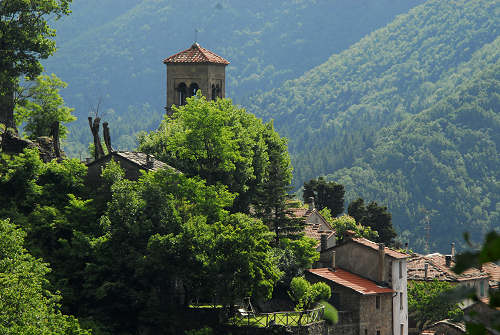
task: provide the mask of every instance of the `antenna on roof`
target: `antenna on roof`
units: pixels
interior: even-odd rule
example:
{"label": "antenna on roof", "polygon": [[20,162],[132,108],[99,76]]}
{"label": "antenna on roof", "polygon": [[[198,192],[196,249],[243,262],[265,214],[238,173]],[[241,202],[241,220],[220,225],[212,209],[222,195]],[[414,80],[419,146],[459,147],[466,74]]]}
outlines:
{"label": "antenna on roof", "polygon": [[199,31],[196,27],[194,33],[195,33],[194,42],[195,43],[197,43],[197,36]]}

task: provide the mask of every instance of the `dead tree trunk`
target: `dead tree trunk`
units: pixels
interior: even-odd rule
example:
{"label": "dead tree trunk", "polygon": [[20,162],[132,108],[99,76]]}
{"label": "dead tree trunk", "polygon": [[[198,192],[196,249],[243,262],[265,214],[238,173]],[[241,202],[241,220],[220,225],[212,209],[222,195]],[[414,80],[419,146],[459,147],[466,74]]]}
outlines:
{"label": "dead tree trunk", "polygon": [[89,125],[90,128],[93,136],[94,142],[94,159],[98,159],[104,156],[104,152],[101,143],[99,135],[99,129],[100,119],[101,118],[97,117],[92,122],[92,117],[88,117]]}
{"label": "dead tree trunk", "polygon": [[59,137],[59,121],[56,121],[52,123],[51,128],[51,134],[53,141],[53,145],[55,154],[57,158],[61,158],[61,153]]}
{"label": "dead tree trunk", "polygon": [[108,122],[104,122],[103,125],[103,134],[104,140],[108,153],[111,153],[113,150],[111,144],[110,133],[108,125]]}

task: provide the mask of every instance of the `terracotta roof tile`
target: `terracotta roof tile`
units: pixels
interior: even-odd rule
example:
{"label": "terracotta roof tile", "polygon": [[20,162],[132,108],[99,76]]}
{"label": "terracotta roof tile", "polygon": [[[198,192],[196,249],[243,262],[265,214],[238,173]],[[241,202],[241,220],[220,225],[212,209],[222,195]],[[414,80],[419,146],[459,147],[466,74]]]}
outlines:
{"label": "terracotta roof tile", "polygon": [[198,43],[194,43],[191,47],[185,50],[175,54],[163,60],[163,63],[211,63],[227,65],[230,63],[227,60],[208,50],[202,47]]}
{"label": "terracotta roof tile", "polygon": [[486,272],[489,276],[489,286],[494,288],[498,288],[500,281],[500,266],[494,263],[491,262],[483,264],[482,268],[483,272]]}
{"label": "terracotta roof tile", "polygon": [[[458,282],[475,279],[487,278],[488,274],[475,268],[469,269],[459,275],[452,271],[454,264],[453,260],[450,264],[450,267],[446,266],[446,260],[445,255],[435,253],[426,256],[418,255],[414,255],[408,260],[407,271],[408,280],[431,280],[436,279],[440,281]],[[428,264],[427,269],[427,278],[425,275],[425,264]]]}
{"label": "terracotta roof tile", "polygon": [[[352,242],[358,243],[376,250],[380,249],[378,243],[369,240],[365,238],[352,238]],[[410,256],[409,255],[392,249],[388,247],[385,247],[385,254],[393,258],[400,259],[407,258]]]}
{"label": "terracotta roof tile", "polygon": [[320,277],[338,284],[351,289],[361,294],[366,295],[380,294],[389,293],[395,292],[390,288],[377,285],[375,282],[359,276],[355,274],[339,268],[336,268],[334,271],[330,269],[326,268],[320,268],[318,269],[311,269],[307,270],[307,271]]}

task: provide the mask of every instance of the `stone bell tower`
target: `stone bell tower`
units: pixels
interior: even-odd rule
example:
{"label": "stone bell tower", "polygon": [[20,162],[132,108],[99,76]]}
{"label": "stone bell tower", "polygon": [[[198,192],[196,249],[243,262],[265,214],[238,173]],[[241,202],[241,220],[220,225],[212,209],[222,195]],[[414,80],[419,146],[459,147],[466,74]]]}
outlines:
{"label": "stone bell tower", "polygon": [[172,105],[180,106],[186,104],[186,98],[195,95],[197,90],[201,90],[202,94],[208,99],[214,100],[218,97],[225,98],[225,68],[229,63],[227,60],[204,48],[195,42],[190,48],[173,55],[163,60],[167,67],[167,103],[165,108],[168,115],[172,114]]}

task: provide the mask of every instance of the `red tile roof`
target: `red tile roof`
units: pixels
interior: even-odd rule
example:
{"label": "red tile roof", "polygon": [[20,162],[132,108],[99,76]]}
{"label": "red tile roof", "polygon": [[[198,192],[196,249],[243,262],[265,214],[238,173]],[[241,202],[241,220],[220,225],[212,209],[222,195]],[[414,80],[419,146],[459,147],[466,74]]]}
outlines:
{"label": "red tile roof", "polygon": [[227,60],[208,50],[202,47],[197,43],[195,42],[191,47],[185,50],[171,56],[163,60],[163,63],[211,63],[227,65],[230,63]]}
{"label": "red tile roof", "polygon": [[488,274],[490,278],[489,279],[489,286],[494,288],[498,288],[500,281],[500,266],[494,263],[490,262],[482,265],[482,270]]}
{"label": "red tile roof", "polygon": [[[373,249],[377,250],[380,248],[379,247],[378,243],[369,240],[364,238],[352,238],[352,242],[358,243]],[[393,258],[399,259],[408,258],[409,256],[408,254],[397,251],[387,247],[385,247],[385,254]]]}
{"label": "red tile roof", "polygon": [[[448,268],[446,265],[445,255],[436,253],[425,256],[419,255],[414,255],[408,260],[407,269],[407,274],[408,280],[431,280],[436,279],[440,281],[457,282],[478,279],[487,278],[488,274],[475,268],[468,269],[461,274],[457,274],[450,269],[454,266],[453,260]],[[427,264],[427,277],[425,277],[425,264]]]}
{"label": "red tile roof", "polygon": [[394,292],[392,289],[378,285],[372,281],[337,267],[334,271],[330,269],[326,268],[320,268],[318,269],[311,269],[307,270],[307,271],[320,277],[338,284],[351,289],[359,293],[364,295],[368,295],[390,293]]}

